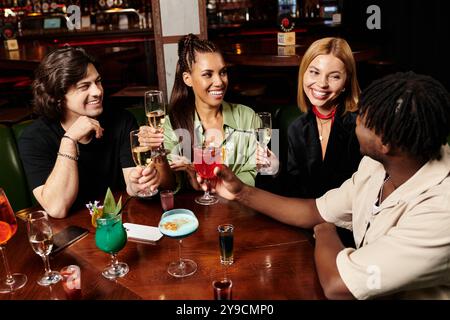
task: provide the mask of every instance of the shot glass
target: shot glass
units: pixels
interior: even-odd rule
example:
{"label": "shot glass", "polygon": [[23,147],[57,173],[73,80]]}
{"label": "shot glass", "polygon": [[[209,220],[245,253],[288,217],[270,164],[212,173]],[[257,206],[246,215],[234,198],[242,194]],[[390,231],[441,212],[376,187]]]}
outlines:
{"label": "shot glass", "polygon": [[231,224],[223,224],[218,226],[219,239],[220,251],[220,258],[221,264],[228,266],[234,263],[233,254],[233,250],[234,230],[234,226]]}
{"label": "shot glass", "polygon": [[212,282],[214,297],[215,300],[232,300],[232,282],[230,279],[224,278],[225,279],[215,280]]}
{"label": "shot glass", "polygon": [[67,299],[72,300],[79,300],[82,298],[81,283],[81,271],[79,266],[75,265],[70,265],[61,269],[60,273],[63,277],[62,282],[63,288],[66,295]]}
{"label": "shot glass", "polygon": [[162,205],[163,211],[167,211],[173,209],[174,207],[174,196],[173,191],[169,190],[162,190],[164,191],[160,191],[161,207]]}

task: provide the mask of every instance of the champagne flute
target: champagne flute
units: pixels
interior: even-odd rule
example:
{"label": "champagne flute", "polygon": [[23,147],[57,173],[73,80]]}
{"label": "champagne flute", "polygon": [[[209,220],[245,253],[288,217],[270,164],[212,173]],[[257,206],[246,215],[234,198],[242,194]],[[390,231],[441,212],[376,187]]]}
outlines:
{"label": "champagne flute", "polygon": [[40,210],[28,214],[27,226],[28,236],[32,249],[44,260],[45,274],[36,282],[42,286],[48,286],[56,283],[63,279],[59,272],[51,270],[48,256],[52,250],[53,244],[53,234],[51,226],[49,222],[47,212]]}
{"label": "champagne flute", "polygon": [[[152,166],[153,162],[153,159],[157,156],[156,152],[152,150],[150,146],[144,145],[140,143],[139,139],[140,131],[138,130],[134,130],[130,132],[130,142],[133,159],[136,165],[144,168],[148,166]],[[152,191],[149,189],[145,191],[140,191],[137,195],[144,198],[146,197],[150,197],[158,193],[158,189]]]}
{"label": "champagne flute", "polygon": [[[259,145],[263,147],[265,158],[267,158],[267,146],[271,140],[272,126],[271,113],[267,112],[258,112],[257,114],[260,120],[260,124],[257,130],[256,131],[256,137]],[[264,164],[262,165],[258,165],[257,167],[257,171],[260,172],[264,172],[264,168],[269,166],[268,164]]]}
{"label": "champagne flute", "polygon": [[122,223],[122,214],[110,214],[97,219],[97,226],[95,236],[96,246],[101,250],[111,255],[111,264],[109,265],[103,270],[102,275],[106,278],[112,280],[124,276],[128,273],[129,269],[128,265],[123,262],[118,262],[117,257],[117,253],[127,244],[127,235]]}
{"label": "champagne flute", "polygon": [[[162,91],[158,90],[152,90],[145,92],[145,112],[148,119],[149,126],[157,130],[157,132],[161,132],[161,130],[164,124],[165,116],[165,103]],[[163,143],[158,147],[157,151],[161,156],[166,154]]]}
{"label": "champagne flute", "polygon": [[6,279],[0,281],[0,293],[7,293],[15,291],[21,288],[26,284],[27,280],[26,275],[18,273],[11,274],[8,263],[6,253],[6,244],[9,239],[16,233],[17,229],[17,222],[14,213],[10,204],[2,188],[0,188],[0,251],[3,258],[5,269],[6,275]]}
{"label": "champagne flute", "polygon": [[207,146],[200,144],[194,146],[194,167],[196,171],[205,182],[208,186],[208,188],[202,196],[195,198],[195,202],[202,205],[210,205],[214,204],[218,202],[218,198],[213,195],[209,194],[209,186],[212,180],[216,179],[214,172],[214,167],[220,167],[222,163],[222,148],[220,147]]}
{"label": "champagne flute", "polygon": [[170,263],[167,272],[175,277],[184,277],[189,276],[195,273],[197,269],[197,264],[192,260],[182,258],[182,239],[192,234],[198,229],[199,223],[195,215],[192,211],[185,209],[175,209],[164,212],[159,223],[159,229],[161,233],[169,237],[179,240],[179,260]]}

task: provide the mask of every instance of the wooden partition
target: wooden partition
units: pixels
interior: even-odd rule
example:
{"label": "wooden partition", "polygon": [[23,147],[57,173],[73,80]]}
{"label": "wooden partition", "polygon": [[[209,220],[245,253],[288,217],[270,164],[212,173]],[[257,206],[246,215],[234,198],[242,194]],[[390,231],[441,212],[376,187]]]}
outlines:
{"label": "wooden partition", "polygon": [[170,97],[175,77],[175,70],[178,57],[177,54],[177,45],[179,38],[189,33],[195,34],[202,38],[207,39],[206,0],[152,0],[152,9],[156,52],[159,88],[165,92],[166,97]]}

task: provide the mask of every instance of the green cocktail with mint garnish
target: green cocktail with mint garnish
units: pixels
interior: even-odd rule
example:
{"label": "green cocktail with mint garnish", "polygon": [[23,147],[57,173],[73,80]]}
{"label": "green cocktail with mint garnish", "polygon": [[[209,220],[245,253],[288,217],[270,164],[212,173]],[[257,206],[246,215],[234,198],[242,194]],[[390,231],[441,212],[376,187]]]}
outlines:
{"label": "green cocktail with mint garnish", "polygon": [[112,279],[126,275],[129,270],[128,264],[122,262],[118,262],[117,257],[117,253],[122,249],[123,249],[127,242],[127,235],[122,223],[122,214],[104,214],[101,218],[97,219],[97,225],[95,237],[96,244],[99,249],[111,255],[111,263],[104,269],[102,273],[105,278]]}

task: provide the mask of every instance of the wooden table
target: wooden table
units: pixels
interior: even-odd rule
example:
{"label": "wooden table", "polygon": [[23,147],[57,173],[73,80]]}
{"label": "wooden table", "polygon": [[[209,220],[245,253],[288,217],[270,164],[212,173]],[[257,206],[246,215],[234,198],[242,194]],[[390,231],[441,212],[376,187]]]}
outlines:
{"label": "wooden table", "polygon": [[[96,247],[94,238],[95,230],[91,225],[89,212],[85,209],[75,212],[64,220],[50,219],[55,233],[68,225],[77,225],[90,229],[89,235],[53,257],[50,262],[53,269],[58,270],[70,264],[81,266],[83,299],[99,299],[212,300],[213,295],[211,283],[213,279],[220,278],[225,272],[219,261],[219,250],[217,226],[222,223],[232,223],[235,227],[235,263],[228,268],[228,276],[233,280],[233,296],[234,300],[245,299],[268,300],[301,299],[325,299],[317,277],[313,260],[313,245],[303,230],[285,225],[234,202],[221,199],[220,203],[207,207],[196,204],[193,200],[197,194],[181,194],[175,196],[175,207],[191,209],[199,219],[199,229],[192,235],[183,240],[183,257],[192,259],[198,263],[198,270],[194,275],[184,278],[174,278],[166,272],[168,263],[178,258],[178,241],[164,236],[155,245],[141,244],[129,241],[117,257],[129,265],[131,271],[124,277],[112,282],[102,277],[101,272],[109,261],[109,256]],[[12,271],[25,273],[28,277],[28,282],[25,287],[13,294],[1,294],[0,299],[65,299],[61,283],[49,287],[41,287],[35,282],[44,270],[41,258],[33,252],[27,240],[25,224],[20,220],[18,231],[6,246]],[[129,222],[157,226],[162,212],[159,198],[149,200],[131,199],[123,215],[123,222]]]}
{"label": "wooden table", "polygon": [[[278,46],[276,36],[269,38],[246,38],[239,41],[231,41],[228,39],[220,39],[215,41],[221,50],[224,56],[225,62],[232,65],[243,66],[274,67],[299,67],[304,54],[312,42],[318,39],[309,39],[297,40],[296,46]],[[360,43],[350,43],[356,61],[366,61],[375,58],[378,54],[378,49],[372,45]]]}

